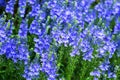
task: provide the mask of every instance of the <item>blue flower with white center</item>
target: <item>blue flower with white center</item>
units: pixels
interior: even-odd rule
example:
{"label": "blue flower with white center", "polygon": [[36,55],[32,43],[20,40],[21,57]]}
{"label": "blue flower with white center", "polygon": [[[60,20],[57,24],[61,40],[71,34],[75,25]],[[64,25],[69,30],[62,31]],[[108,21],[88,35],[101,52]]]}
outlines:
{"label": "blue flower with white center", "polygon": [[[35,33],[39,34],[37,32],[37,28],[39,25],[37,21],[38,20],[33,20],[30,26],[29,31],[31,34],[37,34]],[[40,33],[40,32],[39,31],[39,33]]]}
{"label": "blue flower with white center", "polygon": [[[119,1],[115,0],[100,0],[96,6],[95,4],[95,9],[91,9],[91,4],[96,3],[96,1],[94,0],[40,0],[20,0],[14,1],[16,0],[11,0],[7,3],[9,4],[6,7],[6,12],[9,13],[14,14],[14,4],[18,5],[18,12],[14,15],[19,14],[23,19],[25,12],[25,8],[29,12],[28,8],[32,10],[27,14],[27,16],[22,21],[20,25],[18,33],[19,37],[20,38],[16,38],[16,36],[12,35],[13,28],[17,18],[16,16],[13,16],[12,20],[8,20],[9,15],[4,18],[6,19],[4,19],[0,17],[0,55],[5,54],[7,58],[12,59],[14,62],[23,61],[25,65],[25,72],[24,77],[28,80],[37,79],[39,75],[40,70],[46,74],[47,80],[56,80],[57,75],[56,72],[57,72],[56,61],[54,51],[52,54],[52,50],[56,50],[57,47],[58,49],[61,45],[68,46],[72,47],[72,52],[71,50],[70,57],[75,56],[80,54],[81,51],[83,59],[84,60],[92,61],[90,60],[95,57],[100,58],[108,58],[106,59],[112,58],[117,48],[117,53],[119,58],[120,40],[119,36],[120,38],[119,32],[120,34],[119,19],[120,12],[119,8],[120,6]],[[114,78],[116,77],[115,73],[116,72],[109,69],[111,66],[109,62],[103,62],[97,67],[99,68],[90,73],[90,75],[94,76],[94,79],[98,79],[102,75],[107,74],[108,78]],[[34,50],[33,52],[40,56],[39,57],[41,61],[41,68],[39,63],[38,62],[34,63],[29,63],[29,58],[30,56],[28,47],[32,46],[26,41],[30,38],[27,38],[27,30],[29,30],[30,36],[35,34],[34,43]],[[113,18],[115,22],[115,26],[113,26],[113,30],[111,33],[111,27],[110,23]],[[33,21],[29,24],[28,25],[27,20],[31,22],[31,18]],[[94,55],[94,50],[97,54]],[[15,22],[11,21],[15,19]],[[34,59],[36,60],[36,55]],[[27,3],[28,7],[26,5]]]}
{"label": "blue flower with white center", "polygon": [[[17,49],[19,53],[18,54],[18,59],[23,61],[25,65],[26,63],[27,65],[29,58],[29,53],[30,53],[28,49],[28,45],[26,44],[24,44],[24,42],[22,42],[23,40],[21,38],[21,42],[20,45],[19,43]],[[24,41],[25,41],[26,40],[24,40]],[[25,42],[26,43],[27,41]]]}
{"label": "blue flower with white center", "polygon": [[104,20],[105,24],[110,23],[110,22],[113,18],[115,15],[113,15],[114,11],[113,7],[114,3],[113,5],[114,1],[115,0],[106,0],[103,2],[97,3],[99,4],[95,6],[95,10],[99,13],[97,13],[99,18],[102,18]]}
{"label": "blue flower with white center", "polygon": [[97,49],[98,55],[97,53],[97,57],[101,57],[100,58],[104,56],[106,56],[106,50],[102,48],[98,48],[100,49]]}
{"label": "blue flower with white center", "polygon": [[20,16],[23,17],[24,17],[26,6],[26,4],[27,0],[19,0],[19,8]]}
{"label": "blue flower with white center", "polygon": [[44,36],[46,37],[39,37],[38,39],[36,38],[34,39],[35,43],[35,47],[34,51],[39,54],[41,55],[43,52],[49,52],[51,40],[49,36]]}
{"label": "blue flower with white center", "polygon": [[22,38],[27,38],[28,27],[27,20],[22,20],[21,24],[20,25],[18,35]]}
{"label": "blue flower with white center", "polygon": [[106,37],[105,36],[104,30],[99,30],[101,31],[98,30],[94,33],[96,37],[102,40]]}
{"label": "blue flower with white center", "polygon": [[115,52],[116,48],[117,45],[113,42],[112,41],[107,43],[109,54],[109,58],[113,58],[112,57]]}
{"label": "blue flower with white center", "polygon": [[[116,15],[120,16],[120,2],[118,1],[116,1],[113,7],[113,14]],[[116,17],[116,16],[115,15],[115,17]]]}
{"label": "blue flower with white center", "polygon": [[107,71],[109,69],[110,65],[109,66],[110,62],[108,61],[104,62],[98,67],[103,71]]}
{"label": "blue flower with white center", "polygon": [[9,13],[13,14],[14,12],[14,5],[16,1],[17,0],[11,0],[7,3],[6,8],[6,12]]}
{"label": "blue flower with white center", "polygon": [[70,54],[71,57],[81,54],[80,53],[78,49],[73,49],[71,53]]}
{"label": "blue flower with white center", "polygon": [[120,22],[118,21],[117,21],[115,26],[114,29],[114,34],[119,34],[120,32]]}
{"label": "blue flower with white center", "polygon": [[33,6],[32,5],[32,9],[29,13],[29,16],[32,17],[39,16],[40,12],[40,5],[36,4]]}
{"label": "blue flower with white center", "polygon": [[2,22],[1,20],[0,23],[1,21],[0,26],[1,24],[0,29],[0,55],[3,54],[5,54],[5,47],[4,49],[5,46],[8,47],[5,45],[9,39],[9,37],[12,35],[13,23],[10,19],[9,21],[5,23],[3,21],[5,20],[1,18]]}
{"label": "blue flower with white center", "polygon": [[21,60],[26,64],[27,63],[29,54],[27,45],[25,44],[21,44],[23,43],[21,39],[19,43],[19,39],[14,39],[16,38],[12,39],[9,38],[8,40],[10,41],[8,41],[2,45],[3,51],[1,51],[5,53],[7,58],[12,59],[15,63],[19,60]]}
{"label": "blue flower with white center", "polygon": [[95,69],[94,71],[90,73],[90,75],[96,77],[100,77],[101,73],[98,69]]}
{"label": "blue flower with white center", "polygon": [[120,57],[120,35],[117,35],[116,42],[117,46],[116,44],[116,52],[118,57]]}
{"label": "blue flower with white center", "polygon": [[37,0],[30,0],[27,2],[31,5],[34,5],[35,4]]}
{"label": "blue flower with white center", "polygon": [[12,31],[14,27],[13,22],[14,21],[10,20],[6,23],[6,34],[7,36],[11,36],[12,35]]}
{"label": "blue flower with white center", "polygon": [[71,29],[68,34],[70,36],[69,39],[69,45],[73,47],[74,48],[76,48],[78,45],[80,38],[79,36],[78,38],[78,33],[79,32],[75,31],[71,33]]}
{"label": "blue flower with white center", "polygon": [[7,38],[8,38],[6,34],[6,31],[5,26],[6,25],[2,24],[2,21],[0,24],[0,43],[4,43]]}
{"label": "blue flower with white center", "polygon": [[30,65],[29,66],[25,66],[25,68],[23,76],[26,80],[30,80],[39,78],[40,69],[40,65],[37,63],[30,63]]}
{"label": "blue flower with white center", "polygon": [[44,53],[40,56],[43,57],[41,59],[42,63],[42,67],[41,68],[42,72],[45,72],[46,73],[48,78],[46,79],[49,80],[56,80],[57,74],[56,72],[57,70],[55,58],[55,55],[53,54],[52,53],[50,57],[49,54],[50,53]]}
{"label": "blue flower with white center", "polygon": [[93,52],[93,50],[91,50],[89,51],[84,53],[83,55],[83,59],[86,60],[91,61],[92,58],[94,58],[92,54]]}
{"label": "blue flower with white center", "polygon": [[108,71],[108,78],[116,78],[117,76],[114,72]]}
{"label": "blue flower with white center", "polygon": [[44,26],[41,26],[39,22],[35,19],[36,20],[33,20],[30,26],[29,31],[31,34],[39,35],[39,36],[43,35],[45,31],[44,30],[42,27]]}
{"label": "blue flower with white center", "polygon": [[65,44],[63,45],[67,46],[69,42],[70,35],[66,34],[64,31],[60,31],[56,30],[58,31],[53,31],[52,34],[52,36],[58,44],[58,45]]}
{"label": "blue flower with white center", "polygon": [[[97,49],[98,53],[98,57],[102,57],[107,56],[110,58],[112,58],[113,55],[116,49],[116,45],[117,46],[114,42],[110,41],[106,41],[106,43],[102,46]],[[109,54],[106,53],[109,52]]]}
{"label": "blue flower with white center", "polygon": [[92,22],[96,19],[96,12],[94,10],[90,10],[92,11],[88,11],[86,14],[88,15],[85,15],[84,20],[90,24]]}

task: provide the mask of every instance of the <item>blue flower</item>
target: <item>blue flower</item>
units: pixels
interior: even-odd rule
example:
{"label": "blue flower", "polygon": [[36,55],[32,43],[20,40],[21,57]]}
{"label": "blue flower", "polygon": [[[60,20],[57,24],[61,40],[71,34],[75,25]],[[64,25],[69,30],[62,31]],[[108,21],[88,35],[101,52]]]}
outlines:
{"label": "blue flower", "polygon": [[0,7],[5,7],[6,5],[6,1],[4,0],[0,0]]}
{"label": "blue flower", "polygon": [[91,61],[92,58],[94,58],[92,54],[94,52],[91,50],[83,54],[83,59],[86,60]]}
{"label": "blue flower", "polygon": [[15,0],[11,0],[7,3],[6,8],[6,12],[9,13],[13,14],[14,12],[14,5],[16,1]]}
{"label": "blue flower", "polygon": [[49,80],[56,80],[57,73],[56,72],[57,70],[55,58],[55,55],[53,53],[49,58],[48,54],[49,55],[48,53],[43,53],[41,57],[43,57],[41,59],[42,63],[42,67],[41,68],[42,72],[45,72],[46,73],[48,78],[46,79]]}
{"label": "blue flower", "polygon": [[19,0],[19,8],[20,16],[23,17],[24,17],[26,6],[26,2],[28,1],[24,0]]}
{"label": "blue flower", "polygon": [[108,78],[116,78],[117,76],[114,72],[108,71]]}
{"label": "blue flower", "polygon": [[27,79],[25,80],[28,80],[37,79],[39,75],[40,71],[40,65],[37,63],[32,63],[28,66],[29,65],[25,66],[25,68],[24,72],[23,77]]}
{"label": "blue flower", "polygon": [[110,62],[104,62],[98,67],[103,71],[107,71],[109,69],[110,65],[109,66]]}
{"label": "blue flower", "polygon": [[32,9],[29,13],[29,16],[32,17],[39,16],[40,12],[40,5],[36,4],[33,6],[32,5]]}
{"label": "blue flower", "polygon": [[101,74],[99,70],[95,69],[97,70],[95,70],[89,74],[92,76],[99,77],[100,77]]}
{"label": "blue flower", "polygon": [[28,27],[27,20],[22,20],[22,22],[21,22],[18,34],[21,38],[27,38]]}

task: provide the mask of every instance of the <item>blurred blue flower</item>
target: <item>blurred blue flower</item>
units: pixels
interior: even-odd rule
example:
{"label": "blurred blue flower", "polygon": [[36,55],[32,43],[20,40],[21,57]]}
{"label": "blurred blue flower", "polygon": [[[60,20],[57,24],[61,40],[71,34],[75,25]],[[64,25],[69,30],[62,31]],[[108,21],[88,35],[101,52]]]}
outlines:
{"label": "blurred blue flower", "polygon": [[0,7],[5,7],[6,5],[6,1],[4,0],[0,0]]}
{"label": "blurred blue flower", "polygon": [[11,0],[7,3],[6,8],[6,12],[9,13],[13,14],[14,12],[14,6],[16,2],[15,0]]}
{"label": "blurred blue flower", "polygon": [[37,79],[39,75],[40,71],[40,65],[37,63],[32,63],[29,65],[25,66],[25,68],[24,72],[23,77],[27,79],[25,80],[28,80]]}
{"label": "blurred blue flower", "polygon": [[99,70],[97,69],[94,70],[94,71],[90,73],[90,75],[96,77],[100,77],[101,74]]}

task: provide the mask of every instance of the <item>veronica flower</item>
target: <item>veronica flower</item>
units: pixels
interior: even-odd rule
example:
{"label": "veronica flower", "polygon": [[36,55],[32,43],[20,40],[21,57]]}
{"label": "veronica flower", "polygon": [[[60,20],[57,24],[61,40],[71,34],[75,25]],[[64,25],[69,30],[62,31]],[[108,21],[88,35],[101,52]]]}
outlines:
{"label": "veronica flower", "polygon": [[27,33],[28,29],[26,28],[28,28],[27,21],[26,20],[22,20],[21,24],[20,25],[18,35],[22,38],[27,38]]}
{"label": "veronica flower", "polygon": [[117,77],[115,73],[114,72],[108,71],[108,78],[116,78]]}
{"label": "veronica flower", "polygon": [[48,53],[44,53],[43,55],[42,53],[42,58],[41,59],[42,63],[42,67],[41,70],[46,73],[48,78],[46,79],[49,80],[56,80],[57,75],[56,71],[57,69],[55,61],[55,55],[53,53],[49,58]]}
{"label": "veronica flower", "polygon": [[25,68],[24,72],[23,77],[27,79],[25,80],[28,80],[37,79],[39,75],[40,71],[40,65],[37,63],[32,63],[28,66],[25,66]]}
{"label": "veronica flower", "polygon": [[97,70],[95,70],[89,74],[92,76],[99,77],[100,77],[101,74],[99,70],[95,69]]}
{"label": "veronica flower", "polygon": [[14,12],[14,5],[16,1],[15,0],[11,0],[7,3],[6,8],[6,12],[9,13],[13,14]]}
{"label": "veronica flower", "polygon": [[19,0],[19,8],[20,16],[23,17],[24,17],[26,6],[26,2],[28,1],[24,0]]}
{"label": "veronica flower", "polygon": [[108,70],[110,65],[109,66],[110,62],[106,61],[107,62],[103,62],[99,67],[102,71],[107,71]]}

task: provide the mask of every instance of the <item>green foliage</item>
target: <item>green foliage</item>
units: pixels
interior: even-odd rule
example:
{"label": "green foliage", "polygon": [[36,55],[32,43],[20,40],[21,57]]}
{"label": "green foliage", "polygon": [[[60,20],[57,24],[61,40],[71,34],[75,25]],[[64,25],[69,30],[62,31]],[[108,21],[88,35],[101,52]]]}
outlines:
{"label": "green foliage", "polygon": [[0,80],[25,80],[22,76],[24,70],[24,66],[22,62],[18,63],[13,63],[13,61],[9,59],[8,59],[3,55],[4,56],[0,56]]}
{"label": "green foliage", "polygon": [[40,71],[40,76],[38,80],[46,80],[47,78],[45,73],[41,72]]}
{"label": "green foliage", "polygon": [[[59,47],[58,52],[57,67],[58,65],[58,74],[60,74],[60,77],[59,75],[58,80],[61,78],[63,79],[61,80],[93,80],[93,77],[90,76],[90,72],[94,70],[94,68],[98,66],[100,61],[103,61],[103,59],[98,59],[100,58],[94,59],[93,58],[91,62],[87,61],[84,61],[82,58],[82,54],[78,56],[72,57],[70,57],[70,53],[72,49],[71,47],[66,47],[62,45],[63,46]],[[7,58],[3,55],[4,56],[0,56],[0,80],[25,80],[22,76],[24,68],[23,64],[21,62],[20,64],[18,63],[14,64],[12,60],[6,59]],[[119,65],[120,63],[120,57],[119,59],[115,53],[114,55],[110,60],[110,62],[114,64],[115,65]],[[46,76],[45,73],[41,72],[40,73],[40,78],[37,80],[46,80]],[[119,80],[120,78],[120,67],[117,67],[118,71],[117,69],[117,78],[116,80]],[[109,80],[113,80],[115,79],[106,79]],[[99,80],[103,80],[101,75],[101,79]]]}
{"label": "green foliage", "polygon": [[117,80],[120,80],[120,57],[117,57],[117,56],[116,52],[110,60],[110,62],[111,62],[113,66],[117,65],[115,68],[115,70],[117,74]]}

